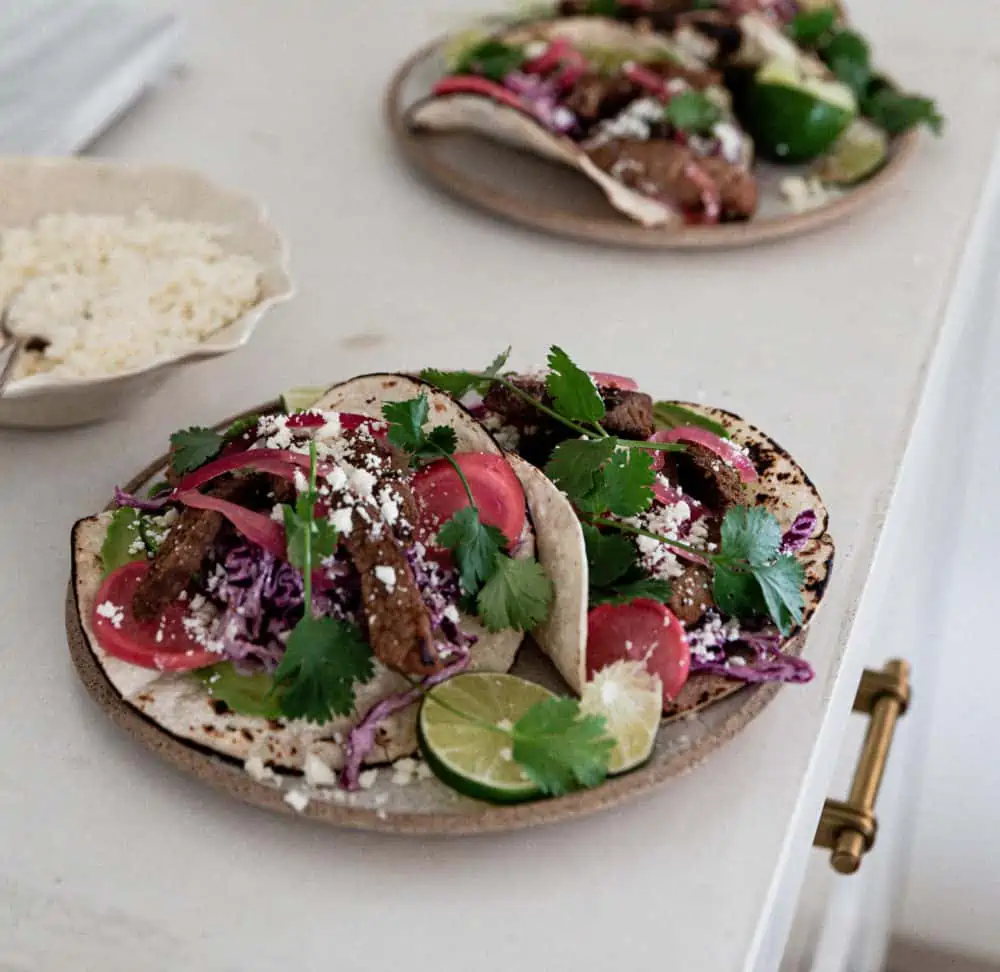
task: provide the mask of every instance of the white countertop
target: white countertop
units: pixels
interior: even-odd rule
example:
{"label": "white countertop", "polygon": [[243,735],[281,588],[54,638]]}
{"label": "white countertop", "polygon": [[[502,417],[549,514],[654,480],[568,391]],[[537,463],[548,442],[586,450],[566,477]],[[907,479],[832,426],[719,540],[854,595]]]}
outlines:
{"label": "white countertop", "polygon": [[[299,297],[273,313],[245,352],[181,372],[135,414],[108,425],[52,435],[0,432],[0,617],[0,969],[225,970],[407,968],[419,972],[673,968],[685,972],[733,972],[773,968],[775,937],[790,911],[844,721],[866,646],[848,637],[956,272],[992,155],[1000,92],[996,42],[934,5],[879,7],[874,25],[882,63],[939,99],[950,122],[946,140],[927,140],[900,184],[872,211],[814,237],[747,251],[716,254],[641,254],[570,244],[496,223],[415,181],[393,153],[379,116],[383,84],[405,53],[454,21],[458,0],[355,4],[309,0],[186,0],[192,46],[186,70],[96,146],[105,155],[187,163],[260,196],[291,240]],[[518,365],[538,362],[553,341],[593,368],[626,373],[665,396],[702,399],[736,410],[774,434],[808,469],[829,502],[839,551],[833,584],[805,651],[819,675],[811,687],[786,689],[755,723],[702,767],[634,805],[581,822],[503,837],[455,840],[394,839],[335,831],[243,807],[170,770],[114,728],[78,686],[65,646],[62,615],[71,522],[106,503],[110,489],[160,451],[172,429],[230,414],[293,384],[329,382],[368,370],[481,362],[510,342]],[[961,339],[955,314],[941,347]]]}

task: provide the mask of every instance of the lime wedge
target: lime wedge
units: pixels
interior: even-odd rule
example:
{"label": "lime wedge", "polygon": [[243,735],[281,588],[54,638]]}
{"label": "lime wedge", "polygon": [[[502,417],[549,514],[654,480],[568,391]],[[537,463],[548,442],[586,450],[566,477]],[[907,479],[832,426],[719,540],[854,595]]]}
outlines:
{"label": "lime wedge", "polygon": [[327,390],[326,386],[301,386],[282,392],[281,401],[284,411],[289,414],[296,411],[309,409],[313,405],[322,397]]}
{"label": "lime wedge", "polygon": [[857,116],[857,105],[852,91],[838,81],[806,76],[800,72],[797,65],[774,59],[760,68],[747,94],[742,119],[760,154],[765,158],[784,163],[805,162],[815,158],[828,149]]}
{"label": "lime wedge", "polygon": [[888,158],[889,142],[887,134],[866,120],[856,119],[825,155],[815,164],[814,173],[825,183],[840,186],[850,186],[862,181],[880,168]]}
{"label": "lime wedge", "polygon": [[663,691],[660,678],[648,672],[642,662],[622,660],[598,671],[584,688],[580,703],[581,713],[605,717],[608,733],[616,742],[609,764],[609,774],[614,775],[633,769],[647,760],[652,752],[662,712]]}
{"label": "lime wedge", "polygon": [[552,697],[552,693],[539,685],[511,675],[487,673],[470,673],[457,676],[432,689],[421,707],[418,723],[420,745],[429,766],[441,780],[463,794],[495,803],[515,803],[538,797],[542,793],[513,760],[509,736],[490,727],[509,730],[533,705]]}

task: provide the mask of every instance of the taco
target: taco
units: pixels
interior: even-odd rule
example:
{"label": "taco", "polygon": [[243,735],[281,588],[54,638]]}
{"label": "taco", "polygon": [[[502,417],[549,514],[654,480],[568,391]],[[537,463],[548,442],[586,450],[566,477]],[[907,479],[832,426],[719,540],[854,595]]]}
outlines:
{"label": "taco", "polygon": [[[309,760],[345,770],[347,784],[356,786],[359,767],[409,755],[417,749],[416,714],[421,692],[460,671],[506,672],[512,666],[523,632],[467,607],[455,565],[431,544],[440,523],[469,500],[456,494],[436,461],[413,462],[422,415],[464,471],[484,522],[495,528],[502,557],[532,559],[536,539],[519,479],[488,432],[447,396],[401,376],[372,376],[334,386],[306,411],[273,410],[218,431],[196,427],[172,435],[167,477],[143,498],[117,491],[115,509],[79,521],[72,530],[73,592],[85,641],[113,688],[128,704],[173,736],[236,761],[260,775],[271,767],[302,772]],[[403,403],[397,424],[411,436],[399,446],[385,417],[393,403]]]}
{"label": "taco", "polygon": [[619,660],[639,660],[662,678],[665,718],[692,712],[754,683],[810,681],[813,670],[800,657],[804,632],[822,597],[832,565],[834,549],[825,506],[807,475],[785,450],[758,429],[728,411],[689,403],[652,400],[631,378],[581,371],[558,348],[551,350],[549,371],[527,374],[423,372],[424,378],[457,395],[502,443],[534,464],[534,474],[522,478],[538,533],[538,558],[555,582],[555,597],[547,620],[531,634],[577,694],[598,671]]}
{"label": "taco", "polygon": [[428,132],[474,131],[576,168],[600,187],[615,209],[651,228],[681,221],[708,223],[751,219],[757,208],[757,183],[750,170],[754,146],[735,120],[721,74],[668,38],[639,32],[607,19],[577,17],[520,24],[477,38],[452,53],[450,72],[435,84],[432,95],[412,106],[406,119],[413,130]]}

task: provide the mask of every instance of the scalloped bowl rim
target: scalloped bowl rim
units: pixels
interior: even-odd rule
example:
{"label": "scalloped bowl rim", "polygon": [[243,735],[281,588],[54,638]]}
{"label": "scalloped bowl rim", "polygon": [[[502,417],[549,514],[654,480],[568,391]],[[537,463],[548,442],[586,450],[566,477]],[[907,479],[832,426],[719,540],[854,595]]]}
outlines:
{"label": "scalloped bowl rim", "polygon": [[284,289],[261,300],[217,332],[233,329],[238,333],[233,339],[213,341],[213,335],[175,354],[158,358],[137,367],[110,374],[87,376],[52,376],[42,373],[11,381],[0,395],[0,401],[41,397],[48,393],[83,389],[123,382],[187,363],[224,355],[240,349],[248,344],[261,320],[273,308],[292,299],[297,294],[297,285],[291,274],[290,261],[290,248],[287,238],[271,221],[266,206],[259,198],[251,194],[225,188],[212,178],[191,167],[166,164],[133,164],[102,159],[34,159],[42,166],[52,166],[67,162],[88,164],[104,168],[120,168],[132,170],[152,169],[160,171],[173,171],[199,177],[219,195],[247,203],[255,207],[258,223],[272,232],[276,242],[273,265],[280,271],[284,284]]}

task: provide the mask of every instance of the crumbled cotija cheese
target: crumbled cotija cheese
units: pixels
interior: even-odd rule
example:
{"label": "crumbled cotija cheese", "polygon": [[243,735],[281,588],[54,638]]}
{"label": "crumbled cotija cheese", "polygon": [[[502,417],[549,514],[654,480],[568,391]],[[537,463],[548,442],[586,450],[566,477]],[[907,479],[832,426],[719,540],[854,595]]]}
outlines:
{"label": "crumbled cotija cheese", "polygon": [[23,354],[15,378],[41,373],[71,377],[103,376],[141,367],[189,348],[241,316],[260,299],[262,266],[252,257],[227,252],[221,242],[229,233],[224,227],[161,219],[145,208],[130,216],[51,214],[30,227],[5,230],[0,241],[0,305],[12,304],[9,324],[16,333],[39,336],[50,342],[44,351]]}

